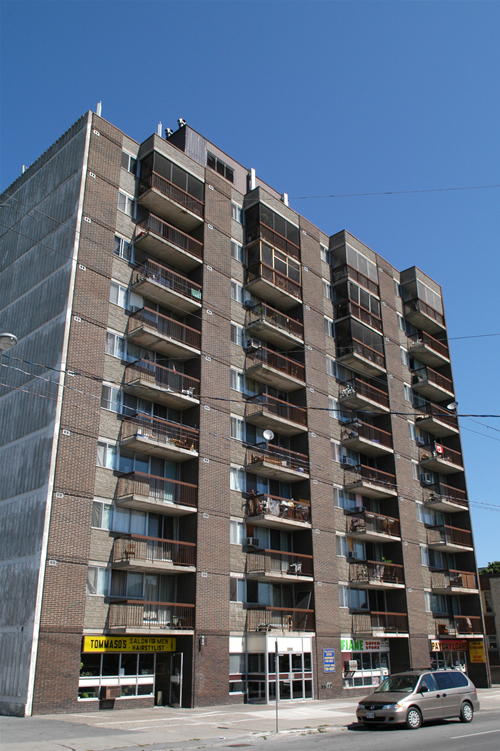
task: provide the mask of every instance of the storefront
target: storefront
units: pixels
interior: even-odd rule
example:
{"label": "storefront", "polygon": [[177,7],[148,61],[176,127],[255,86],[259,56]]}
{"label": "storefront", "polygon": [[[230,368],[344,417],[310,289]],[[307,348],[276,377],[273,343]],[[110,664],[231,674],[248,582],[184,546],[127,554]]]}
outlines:
{"label": "storefront", "polygon": [[471,665],[482,664],[486,663],[484,641],[475,639],[437,639],[430,641],[431,665],[433,669],[442,668],[449,668],[458,669],[469,675]]}
{"label": "storefront", "polygon": [[341,639],[341,650],[343,665],[343,688],[356,688],[376,686],[390,673],[389,644],[388,639],[369,639],[348,637]]}
{"label": "storefront", "polygon": [[151,697],[151,703],[182,706],[183,660],[183,653],[177,651],[177,639],[173,637],[131,636],[111,636],[93,635],[84,637],[81,656],[78,700],[104,700]]}

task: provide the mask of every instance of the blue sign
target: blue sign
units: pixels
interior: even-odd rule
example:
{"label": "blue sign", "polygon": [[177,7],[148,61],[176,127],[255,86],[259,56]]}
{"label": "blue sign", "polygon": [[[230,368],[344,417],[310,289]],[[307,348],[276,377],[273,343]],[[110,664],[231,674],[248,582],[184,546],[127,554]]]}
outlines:
{"label": "blue sign", "polygon": [[335,673],[335,653],[333,648],[324,648],[323,651],[323,673]]}

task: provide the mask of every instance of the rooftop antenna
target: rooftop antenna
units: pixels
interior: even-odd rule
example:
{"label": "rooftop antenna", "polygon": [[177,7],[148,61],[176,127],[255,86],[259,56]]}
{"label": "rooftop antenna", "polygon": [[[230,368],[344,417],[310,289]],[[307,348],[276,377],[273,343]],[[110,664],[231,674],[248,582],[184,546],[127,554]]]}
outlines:
{"label": "rooftop antenna", "polygon": [[102,101],[100,101],[97,103],[96,110],[96,115],[99,117],[101,117],[102,113]]}
{"label": "rooftop antenna", "polygon": [[24,174],[26,170],[26,167],[23,163],[22,168],[22,174]]}
{"label": "rooftop antenna", "polygon": [[157,133],[160,137],[162,134],[162,125],[161,120],[158,124],[157,131]]}

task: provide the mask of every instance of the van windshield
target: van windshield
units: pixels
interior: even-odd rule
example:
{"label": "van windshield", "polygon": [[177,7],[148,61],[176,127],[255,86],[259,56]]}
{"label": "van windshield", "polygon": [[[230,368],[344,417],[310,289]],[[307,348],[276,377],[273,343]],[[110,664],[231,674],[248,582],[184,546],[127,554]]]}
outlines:
{"label": "van windshield", "polygon": [[419,675],[398,675],[400,676],[395,676],[385,679],[375,691],[375,693],[388,692],[396,692],[408,694],[412,692],[415,688],[419,679]]}

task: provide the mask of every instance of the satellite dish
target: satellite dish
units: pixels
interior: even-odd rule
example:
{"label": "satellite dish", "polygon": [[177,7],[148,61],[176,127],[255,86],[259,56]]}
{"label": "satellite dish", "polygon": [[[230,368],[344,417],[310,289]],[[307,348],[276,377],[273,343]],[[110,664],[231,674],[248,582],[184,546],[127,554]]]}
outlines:
{"label": "satellite dish", "polygon": [[274,434],[272,430],[268,429],[266,429],[263,433],[263,435],[264,439],[268,442],[272,440],[274,438]]}

